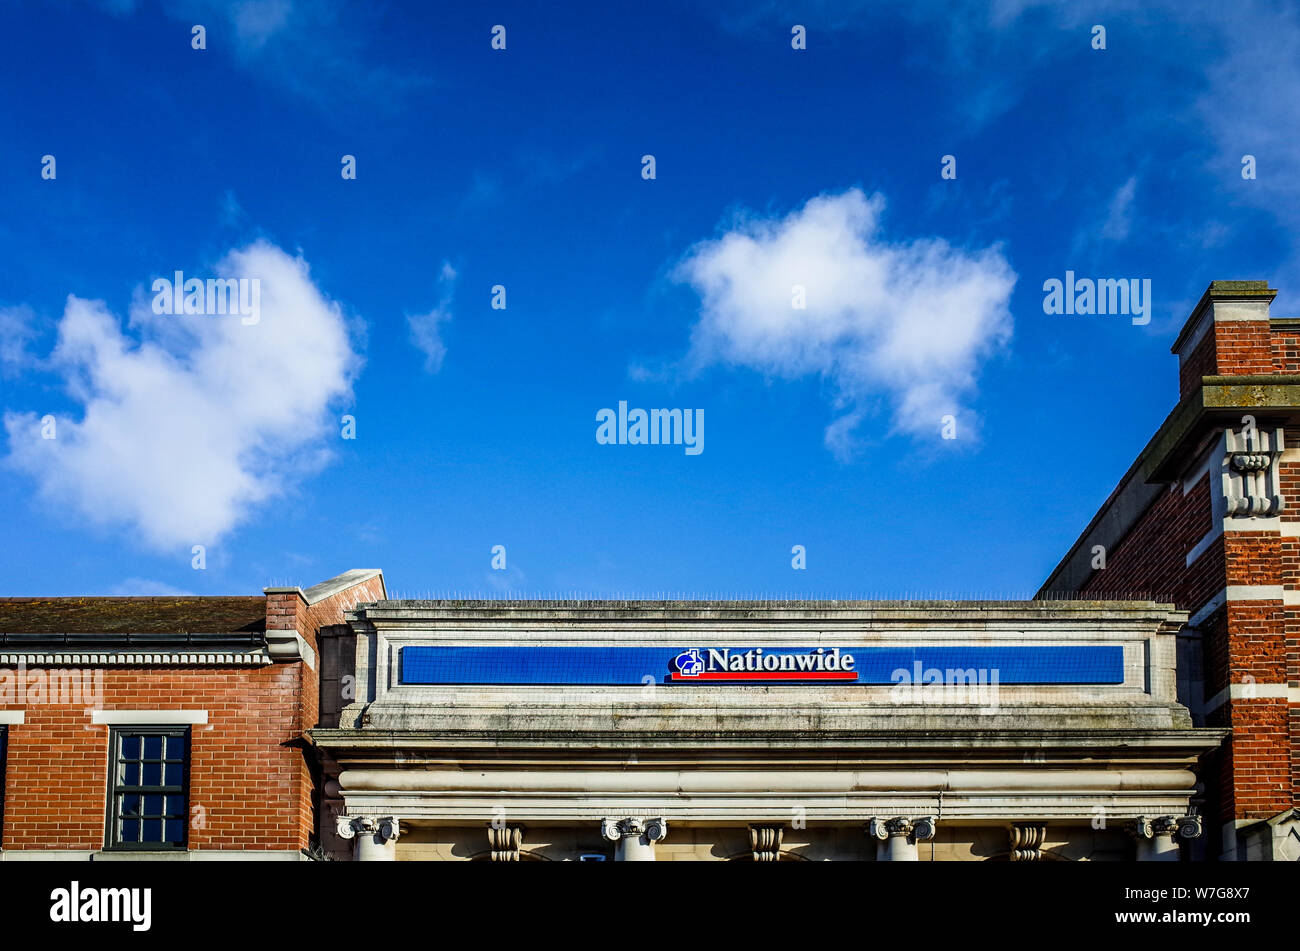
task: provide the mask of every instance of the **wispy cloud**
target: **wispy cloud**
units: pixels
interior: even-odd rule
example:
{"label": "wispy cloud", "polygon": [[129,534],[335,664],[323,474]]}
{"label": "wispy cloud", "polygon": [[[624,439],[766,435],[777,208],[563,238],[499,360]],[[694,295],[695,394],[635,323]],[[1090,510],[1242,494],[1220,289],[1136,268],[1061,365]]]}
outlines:
{"label": "wispy cloud", "polygon": [[12,377],[34,363],[34,358],[28,348],[35,339],[35,316],[31,308],[24,305],[15,307],[0,307],[0,377]]}
{"label": "wispy cloud", "polygon": [[[382,13],[364,4],[351,4],[337,0],[162,0],[161,11],[170,19],[188,24],[202,24],[206,29],[208,55],[229,55],[236,64],[331,112],[350,102],[370,109],[400,110],[407,93],[431,85],[430,76],[391,65],[384,47],[370,42]],[[98,6],[111,15],[125,17],[154,15],[155,7],[130,0],[99,0]]]}
{"label": "wispy cloud", "polygon": [[1132,220],[1132,208],[1137,185],[1137,176],[1131,176],[1114,194],[1108,204],[1106,216],[1100,228],[1100,237],[1114,241],[1124,241],[1128,237]]}
{"label": "wispy cloud", "polygon": [[440,325],[452,319],[451,304],[453,296],[456,273],[449,262],[444,261],[439,277],[440,298],[438,304],[424,314],[406,315],[412,342],[425,356],[425,371],[436,374],[440,369],[446,354],[446,347],[441,336]]}

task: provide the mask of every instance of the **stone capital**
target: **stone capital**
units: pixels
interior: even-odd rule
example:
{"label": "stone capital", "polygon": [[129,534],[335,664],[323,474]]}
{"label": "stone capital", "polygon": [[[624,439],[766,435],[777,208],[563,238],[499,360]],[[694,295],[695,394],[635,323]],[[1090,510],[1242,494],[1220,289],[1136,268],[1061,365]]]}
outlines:
{"label": "stone capital", "polygon": [[651,843],[662,840],[666,837],[668,829],[667,822],[662,818],[650,818],[628,817],[619,819],[606,819],[602,821],[601,831],[604,838],[616,842],[626,838],[644,838]]}
{"label": "stone capital", "polygon": [[901,836],[917,840],[927,840],[934,837],[937,818],[928,816],[913,819],[908,817],[878,818],[871,819],[868,825],[868,835],[882,842],[894,836]]}
{"label": "stone capital", "polygon": [[372,836],[384,842],[396,841],[400,834],[400,823],[395,817],[348,816],[337,816],[337,834],[344,839],[351,840],[360,835]]}
{"label": "stone capital", "polygon": [[1130,833],[1140,840],[1149,840],[1159,836],[1167,836],[1190,840],[1199,837],[1202,833],[1202,818],[1198,815],[1177,816],[1168,815],[1156,817],[1139,816],[1129,826]]}

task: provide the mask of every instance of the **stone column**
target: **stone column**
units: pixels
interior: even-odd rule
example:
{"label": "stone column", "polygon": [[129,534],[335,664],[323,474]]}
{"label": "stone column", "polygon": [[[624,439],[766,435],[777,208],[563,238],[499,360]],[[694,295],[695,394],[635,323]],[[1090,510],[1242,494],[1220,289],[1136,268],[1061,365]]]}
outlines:
{"label": "stone column", "polygon": [[400,833],[399,821],[395,817],[339,816],[337,820],[337,829],[339,836],[345,839],[355,839],[354,850],[354,858],[358,861],[395,861],[395,844]]}
{"label": "stone column", "polygon": [[662,818],[645,819],[633,817],[619,819],[605,819],[602,823],[602,835],[607,839],[616,843],[615,861],[655,861],[654,843],[666,837],[668,827],[666,821]]}
{"label": "stone column", "polygon": [[1199,837],[1202,832],[1201,816],[1194,815],[1181,817],[1165,816],[1152,818],[1139,816],[1131,825],[1129,830],[1137,840],[1137,861],[1180,861],[1179,839],[1191,839]]}
{"label": "stone column", "polygon": [[933,817],[922,817],[914,819],[903,817],[888,818],[873,818],[867,826],[868,834],[877,841],[877,861],[918,861],[917,842],[934,838],[937,819]]}

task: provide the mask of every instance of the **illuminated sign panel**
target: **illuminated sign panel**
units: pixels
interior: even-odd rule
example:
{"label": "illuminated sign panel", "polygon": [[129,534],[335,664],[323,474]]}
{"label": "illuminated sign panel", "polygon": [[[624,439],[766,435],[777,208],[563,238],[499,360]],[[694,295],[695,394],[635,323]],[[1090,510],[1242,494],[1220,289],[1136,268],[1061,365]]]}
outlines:
{"label": "illuminated sign panel", "polygon": [[911,678],[913,671],[993,672],[994,681],[1003,685],[1123,684],[1123,649],[1120,645],[1057,646],[971,646],[760,648],[704,646],[660,647],[407,646],[400,649],[399,683],[410,685],[642,685],[648,683],[681,684],[810,684],[889,685]]}

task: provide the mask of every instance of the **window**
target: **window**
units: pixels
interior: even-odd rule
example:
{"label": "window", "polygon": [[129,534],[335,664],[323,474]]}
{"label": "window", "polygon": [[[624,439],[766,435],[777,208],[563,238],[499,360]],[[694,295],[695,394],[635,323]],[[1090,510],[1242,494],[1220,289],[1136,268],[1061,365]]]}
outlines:
{"label": "window", "polygon": [[187,805],[189,728],[130,727],[112,730],[111,737],[109,821],[106,848],[128,850],[184,850],[187,845],[188,810]]}

